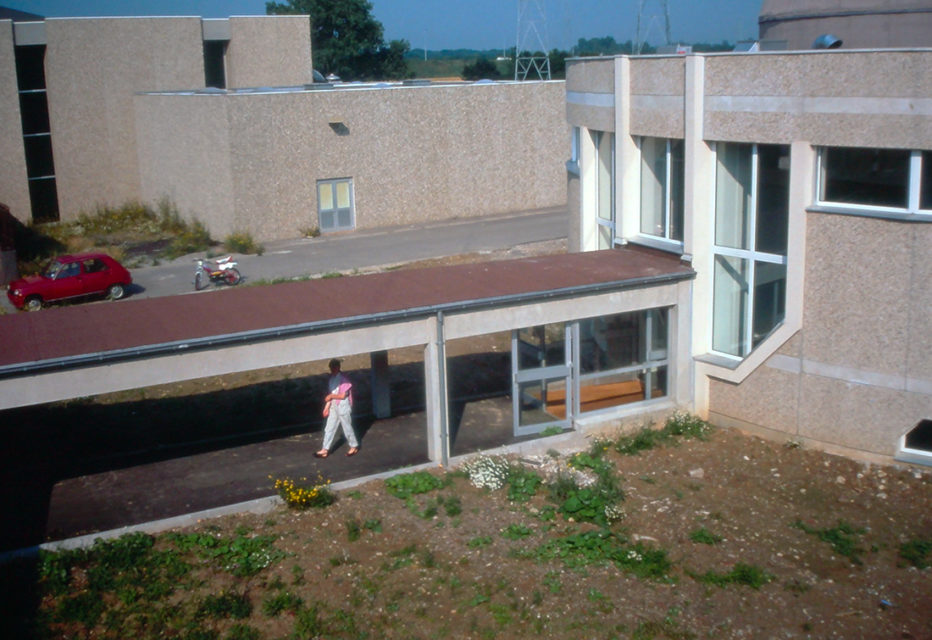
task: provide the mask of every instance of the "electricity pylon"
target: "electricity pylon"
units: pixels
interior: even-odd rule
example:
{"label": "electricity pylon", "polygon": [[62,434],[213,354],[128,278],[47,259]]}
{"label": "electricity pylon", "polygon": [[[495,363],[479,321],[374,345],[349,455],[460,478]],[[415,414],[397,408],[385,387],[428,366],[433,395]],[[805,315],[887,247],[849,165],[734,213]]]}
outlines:
{"label": "electricity pylon", "polygon": [[[657,13],[651,13],[647,15],[647,23],[642,36],[642,25],[645,15],[645,5],[648,4],[648,0],[639,0],[637,23],[637,28],[636,41],[634,51],[635,54],[640,54],[649,34],[654,26],[659,26],[658,24],[660,17]],[[670,22],[667,0],[656,0],[663,12],[664,28],[664,44],[671,45]]]}
{"label": "electricity pylon", "polygon": [[536,79],[545,80],[551,80],[550,65],[546,43],[546,16],[543,0],[517,0],[517,38],[515,54],[515,81],[525,81],[529,74],[536,75]]}

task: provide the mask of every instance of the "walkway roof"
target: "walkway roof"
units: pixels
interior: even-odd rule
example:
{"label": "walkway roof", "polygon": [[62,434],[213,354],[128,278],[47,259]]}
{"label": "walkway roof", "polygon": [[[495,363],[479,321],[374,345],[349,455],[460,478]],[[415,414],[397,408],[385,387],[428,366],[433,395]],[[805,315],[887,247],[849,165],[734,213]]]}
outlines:
{"label": "walkway roof", "polygon": [[661,285],[695,277],[695,272],[676,256],[643,248],[629,247],[615,249],[430,268],[392,271],[368,275],[310,280],[258,287],[243,286],[205,295],[185,295],[53,308],[38,312],[0,316],[0,377],[10,377],[214,347],[367,326],[446,313],[485,309],[636,287]]}

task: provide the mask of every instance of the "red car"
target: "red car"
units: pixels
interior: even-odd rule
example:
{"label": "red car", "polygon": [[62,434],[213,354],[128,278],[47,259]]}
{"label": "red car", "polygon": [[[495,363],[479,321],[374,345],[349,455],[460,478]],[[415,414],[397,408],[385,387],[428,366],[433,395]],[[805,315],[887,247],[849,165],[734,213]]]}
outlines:
{"label": "red car", "polygon": [[86,254],[64,255],[51,259],[44,267],[40,275],[21,278],[13,281],[8,285],[7,296],[15,307],[32,311],[40,309],[44,303],[95,295],[104,295],[114,300],[124,297],[126,290],[133,282],[129,271],[108,255],[97,253]]}

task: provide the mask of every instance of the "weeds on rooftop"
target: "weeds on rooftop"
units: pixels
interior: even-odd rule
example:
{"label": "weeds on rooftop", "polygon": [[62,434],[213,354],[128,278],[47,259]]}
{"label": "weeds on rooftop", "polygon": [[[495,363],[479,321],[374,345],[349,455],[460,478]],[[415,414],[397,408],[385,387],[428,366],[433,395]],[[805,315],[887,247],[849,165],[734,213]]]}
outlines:
{"label": "weeds on rooftop", "polygon": [[840,520],[835,527],[820,529],[808,526],[798,519],[793,525],[808,534],[817,536],[822,541],[830,544],[834,552],[838,555],[848,558],[852,564],[859,565],[863,564],[860,556],[864,553],[864,549],[858,546],[858,537],[864,533],[864,529],[858,529],[846,522]]}
{"label": "weeds on rooftop", "polygon": [[317,481],[309,482],[306,478],[302,478],[297,481],[286,477],[274,479],[274,487],[278,494],[288,507],[299,510],[311,508],[321,508],[331,505],[336,499],[336,494],[329,488],[330,482],[318,474]]}

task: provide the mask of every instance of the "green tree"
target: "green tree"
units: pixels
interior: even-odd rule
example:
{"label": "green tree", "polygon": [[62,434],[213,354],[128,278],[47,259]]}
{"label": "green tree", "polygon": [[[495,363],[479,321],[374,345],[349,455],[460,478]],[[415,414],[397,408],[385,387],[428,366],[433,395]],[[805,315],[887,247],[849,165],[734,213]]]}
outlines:
{"label": "green tree", "polygon": [[411,46],[405,40],[395,40],[385,44],[382,24],[371,15],[372,5],[366,0],[287,0],[283,3],[266,2],[266,13],[272,15],[294,14],[310,16],[312,48],[315,66],[325,74],[335,73],[345,80],[390,79],[406,77],[407,71],[403,56]]}
{"label": "green tree", "polygon": [[498,79],[502,76],[495,63],[487,58],[478,58],[474,63],[464,65],[462,72],[462,78],[468,80],[491,79]]}

